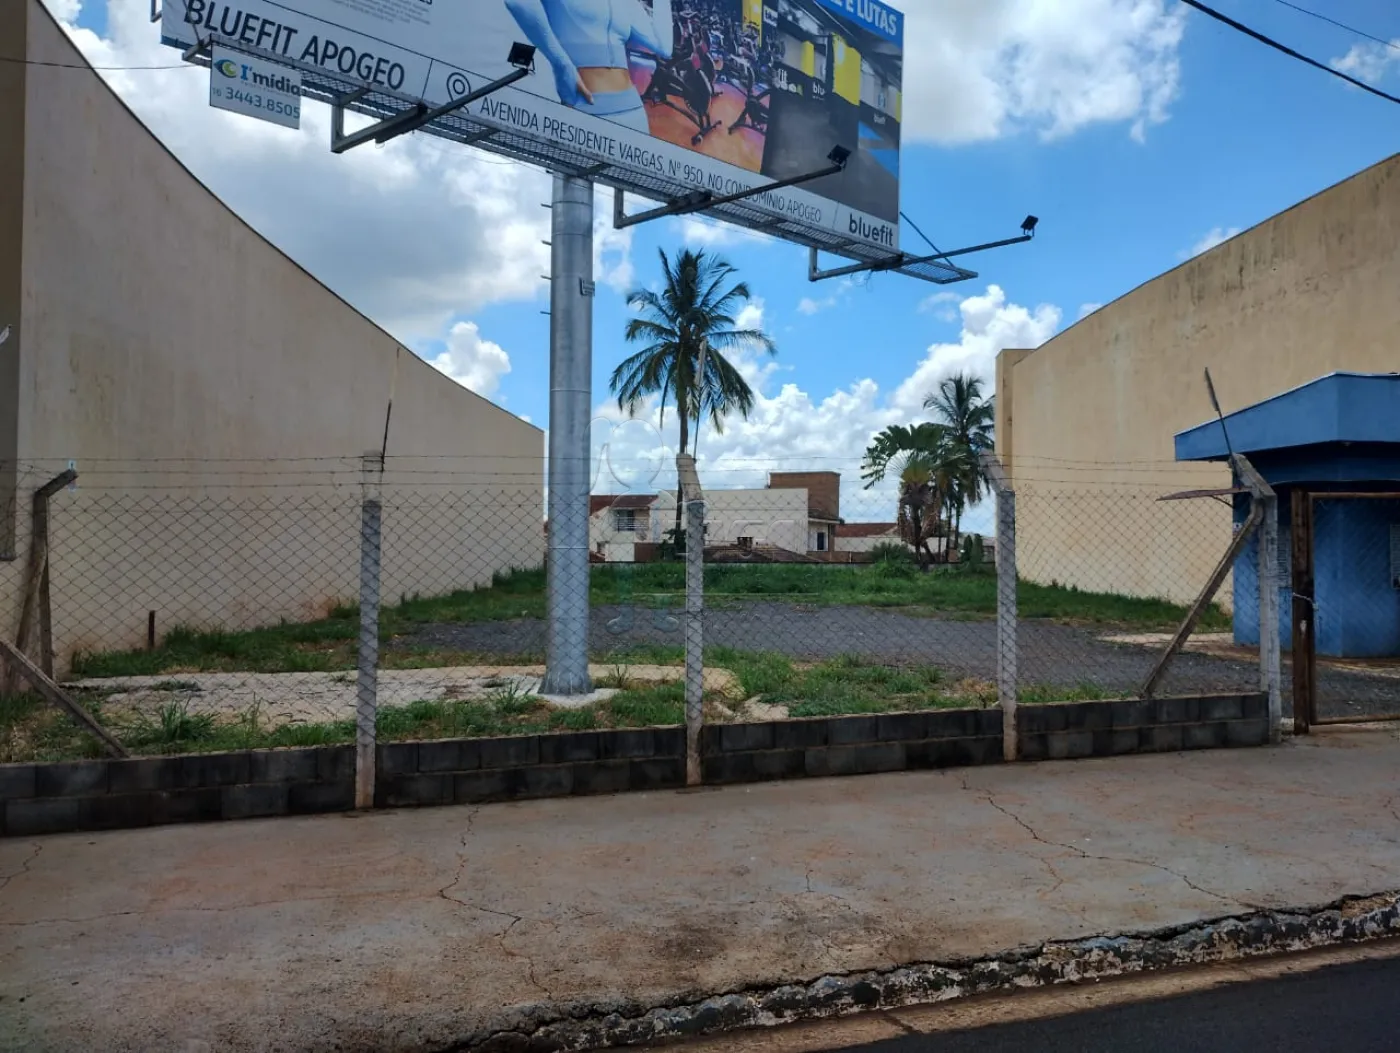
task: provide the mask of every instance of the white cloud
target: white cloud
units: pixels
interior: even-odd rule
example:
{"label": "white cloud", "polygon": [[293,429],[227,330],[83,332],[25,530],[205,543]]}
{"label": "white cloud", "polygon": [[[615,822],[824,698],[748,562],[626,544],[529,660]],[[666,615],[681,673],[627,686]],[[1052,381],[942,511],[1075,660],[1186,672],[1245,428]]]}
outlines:
{"label": "white cloud", "polygon": [[509,356],[501,346],[482,337],[476,322],[462,321],[452,326],[447,337],[447,349],[432,360],[432,365],[459,383],[480,395],[490,398],[497,391],[502,377],[512,369]]}
{"label": "white cloud", "polygon": [[1377,84],[1385,78],[1392,66],[1400,66],[1400,37],[1387,44],[1376,42],[1366,42],[1355,44],[1343,57],[1332,60],[1331,65],[1336,69],[1372,85]]}
{"label": "white cloud", "polygon": [[1078,317],[1081,320],[1101,309],[1104,305],[1101,303],[1086,303],[1080,306]]}
{"label": "white cloud", "polygon": [[[1004,348],[1035,348],[1054,335],[1061,323],[1061,311],[1046,304],[1032,310],[1007,301],[1004,291],[993,284],[982,295],[965,298],[960,306],[962,329],[958,342],[932,344],[910,366],[910,375],[887,394],[873,379],[865,378],[823,396],[793,383],[774,384],[778,364],[746,354],[735,355],[735,364],[756,389],[755,407],[748,421],[731,418],[720,435],[707,426],[700,436],[699,459],[703,483],[712,488],[762,487],[772,470],[839,470],[843,476],[843,514],[851,520],[886,520],[894,516],[893,483],[865,492],[860,481],[860,460],[871,437],[889,425],[927,419],[922,400],[943,378],[956,370],[969,370],[986,379],[988,392],[994,382],[995,355]],[[598,407],[594,431],[595,453],[606,442],[619,477],[636,486],[639,479],[661,479],[656,485],[667,486],[671,452],[677,440],[673,413],[660,426],[655,399],[643,406],[626,436],[614,424],[624,418],[612,402]],[[762,303],[755,310],[761,321]]]}
{"label": "white cloud", "polygon": [[995,378],[995,358],[1005,348],[1037,348],[1057,332],[1062,321],[1062,312],[1055,306],[1041,304],[1033,310],[1008,302],[1002,287],[990,284],[985,294],[964,299],[959,306],[963,326],[958,342],[933,344],[914,371],[891,395],[891,404],[912,420],[920,416],[925,395],[935,390],[940,380],[954,372],[969,372],[984,379],[990,388]]}
{"label": "white cloud", "polygon": [[[549,212],[539,207],[551,194],[546,174],[421,135],[406,136],[380,148],[364,146],[337,157],[328,150],[330,110],[319,103],[304,106],[300,133],[209,108],[207,73],[191,66],[167,70],[119,70],[101,74],[171,151],[236,212],[325,283],[410,346],[441,337],[453,318],[501,301],[536,299],[546,292],[540,275],[548,272]],[[79,11],[79,0],[46,0],[85,55],[98,66],[178,65],[178,53],[159,44],[159,34],[140,3],[109,3],[106,37],[72,24]],[[603,280],[622,280],[630,241],[602,238]]]}
{"label": "white cloud", "polygon": [[611,208],[599,200],[595,200],[594,241],[595,281],[607,285],[622,296],[631,292],[635,284],[635,270],[631,256],[634,228],[614,229]]}
{"label": "white cloud", "polygon": [[743,307],[735,317],[735,328],[742,330],[749,329],[764,330],[766,302],[760,297],[754,297]]}
{"label": "white cloud", "polygon": [[1231,227],[1227,228],[1215,227],[1206,234],[1190,248],[1177,254],[1181,260],[1187,260],[1207,252],[1241,233],[1242,227]]}
{"label": "white cloud", "polygon": [[928,296],[920,302],[918,309],[921,312],[927,312],[944,305],[961,303],[962,298],[961,294],[948,290],[943,290]]}
{"label": "white cloud", "polygon": [[852,289],[856,287],[856,282],[853,278],[847,277],[839,280],[828,295],[819,298],[811,297],[802,297],[797,306],[798,312],[808,316],[812,316],[834,307],[843,302]]}
{"label": "white cloud", "polygon": [[1134,138],[1142,140],[1149,125],[1164,122],[1179,91],[1180,69],[1178,53],[1186,22],[1186,9],[1169,0],[989,0],[979,3],[919,4],[906,21],[907,53],[920,59],[905,66],[904,133],[912,139],[942,143],[978,142],[1030,129],[1046,138],[1061,137],[1098,122],[1128,123]]}
{"label": "white cloud", "polygon": [[[165,70],[120,70],[102,74],[124,100],[200,179],[257,229],[347,300],[414,348],[443,338],[455,320],[494,303],[539,300],[546,295],[548,216],[549,178],[544,173],[419,134],[337,156],[328,151],[330,110],[319,103],[304,107],[302,131],[296,133],[209,108],[206,76],[196,66]],[[1183,23],[1166,0],[991,0],[978,4],[931,4],[909,20],[909,51],[922,59],[908,68],[905,133],[912,141],[967,142],[1032,131],[1054,137],[1102,120],[1132,123],[1135,129],[1164,118],[1177,89],[1176,55]],[[104,37],[75,25],[83,0],[45,0],[90,60],[107,67],[179,65],[138,3],[111,0]],[[633,285],[632,232],[611,229],[607,195],[601,195],[594,241],[599,283],[622,293]],[[711,248],[773,239],[697,217],[684,217],[673,228],[687,245]],[[825,307],[837,294],[808,299],[802,309]]]}
{"label": "white cloud", "polygon": [[730,224],[720,222],[698,215],[691,215],[672,220],[672,233],[685,243],[688,247],[714,249],[744,243],[771,245],[775,240],[769,236]]}

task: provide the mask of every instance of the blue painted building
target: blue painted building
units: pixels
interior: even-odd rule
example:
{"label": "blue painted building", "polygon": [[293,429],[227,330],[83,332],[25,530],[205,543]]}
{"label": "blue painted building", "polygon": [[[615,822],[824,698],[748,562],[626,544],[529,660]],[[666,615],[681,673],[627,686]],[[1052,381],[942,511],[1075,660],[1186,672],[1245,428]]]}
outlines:
{"label": "blue painted building", "polygon": [[[1279,495],[1282,647],[1291,647],[1291,523],[1293,502],[1305,493],[1314,495],[1314,559],[1317,653],[1344,658],[1400,657],[1400,456],[1400,374],[1333,373],[1227,416],[1224,431],[1217,419],[1175,436],[1176,458],[1180,461],[1226,461],[1228,454],[1225,431],[1235,452],[1244,454]],[[1237,561],[1234,570],[1234,631],[1237,644],[1258,646],[1257,534]],[[1237,525],[1247,517],[1249,497],[1236,496],[1234,514]],[[1390,495],[1330,497],[1326,494]]]}

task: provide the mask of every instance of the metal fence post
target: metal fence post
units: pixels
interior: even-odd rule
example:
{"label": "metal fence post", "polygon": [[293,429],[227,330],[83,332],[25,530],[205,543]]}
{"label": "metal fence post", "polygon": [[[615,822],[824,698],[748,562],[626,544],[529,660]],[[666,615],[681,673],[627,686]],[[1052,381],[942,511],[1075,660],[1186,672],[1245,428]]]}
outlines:
{"label": "metal fence post", "polygon": [[366,809],[374,807],[376,773],[377,669],[379,654],[379,626],[382,526],[382,489],[383,458],[379,450],[364,454],[363,467],[359,595],[360,615],[357,679],[356,724],[356,808]]}
{"label": "metal fence post", "polygon": [[1235,454],[1233,466],[1241,483],[1250,491],[1253,512],[1256,506],[1260,514],[1257,544],[1257,575],[1259,591],[1260,675],[1260,689],[1268,698],[1269,733],[1271,743],[1278,744],[1282,737],[1280,602],[1278,499],[1276,493],[1245,456]]}
{"label": "metal fence post", "polygon": [[1270,742],[1277,745],[1282,739],[1281,665],[1278,497],[1272,493],[1267,496],[1255,497],[1264,506],[1258,546],[1259,566],[1260,688],[1268,697]]}
{"label": "metal fence post", "polygon": [[996,496],[997,526],[996,539],[997,609],[997,675],[998,697],[1003,716],[1004,760],[1013,762],[1019,759],[1017,641],[1018,607],[1017,603],[1016,498],[1002,467],[992,454],[984,454],[983,465]]}
{"label": "metal fence post", "polygon": [[1014,490],[1004,489],[997,492],[997,587],[998,695],[1003,714],[1004,760],[1014,763],[1019,757],[1017,714],[1018,701],[1017,696],[1018,670],[1017,625],[1018,621],[1016,543],[1016,496]]}
{"label": "metal fence post", "polygon": [[705,505],[693,457],[683,454],[677,458],[686,511],[686,592],[684,629],[685,673],[686,767],[688,786],[700,786],[703,780],[700,740],[703,723],[704,676],[703,650]]}

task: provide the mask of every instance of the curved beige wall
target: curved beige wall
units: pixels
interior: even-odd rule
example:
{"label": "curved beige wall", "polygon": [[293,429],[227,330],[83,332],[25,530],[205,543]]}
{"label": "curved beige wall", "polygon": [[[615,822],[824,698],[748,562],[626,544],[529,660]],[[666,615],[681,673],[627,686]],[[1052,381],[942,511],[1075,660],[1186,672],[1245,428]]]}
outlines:
{"label": "curved beige wall", "polygon": [[[22,298],[16,443],[21,470],[19,533],[27,535],[27,492],[74,459],[81,475],[77,490],[54,498],[54,600],[58,651],[137,644],[144,639],[146,610],[158,610],[159,624],[253,624],[318,614],[330,603],[354,596],[357,577],[359,457],[382,444],[388,395],[394,394],[386,488],[385,597],[472,586],[511,566],[538,565],[542,560],[543,442],[542,432],[439,374],[328,290],[238,218],[176,161],[94,73],[31,64],[25,68],[23,185],[0,184],[0,206],[22,199]],[[82,63],[82,57],[36,0],[0,0],[0,39],[25,39],[30,62]],[[0,631],[13,640],[22,560],[0,564]]]}
{"label": "curved beige wall", "polygon": [[1021,566],[1028,577],[1116,591],[1191,599],[1229,540],[1229,511],[1216,503],[1158,503],[1156,497],[1192,487],[1228,485],[1225,470],[1175,468],[1173,436],[1212,416],[1202,372],[1209,367],[1226,414],[1336,370],[1400,371],[1400,154],[1308,200],[1140,287],[1032,351],[1004,350],[998,364],[998,448],[1019,493]]}

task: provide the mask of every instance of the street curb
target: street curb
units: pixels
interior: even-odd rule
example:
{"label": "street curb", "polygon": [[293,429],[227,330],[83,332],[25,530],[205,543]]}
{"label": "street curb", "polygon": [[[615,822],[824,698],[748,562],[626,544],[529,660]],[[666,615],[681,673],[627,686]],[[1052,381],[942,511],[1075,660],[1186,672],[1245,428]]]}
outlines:
{"label": "street curb", "polygon": [[926,1005],[993,992],[1101,979],[1184,966],[1217,963],[1400,936],[1400,895],[1400,891],[1348,898],[1318,907],[1248,913],[1142,933],[1095,937],[1069,942],[1055,942],[981,959],[911,965],[885,970],[823,976],[810,983],[760,987],[656,1007],[538,1006],[521,1011],[518,1027],[479,1033],[449,1049],[485,1053],[550,1053],[567,1050],[596,1050],[887,1009]]}

